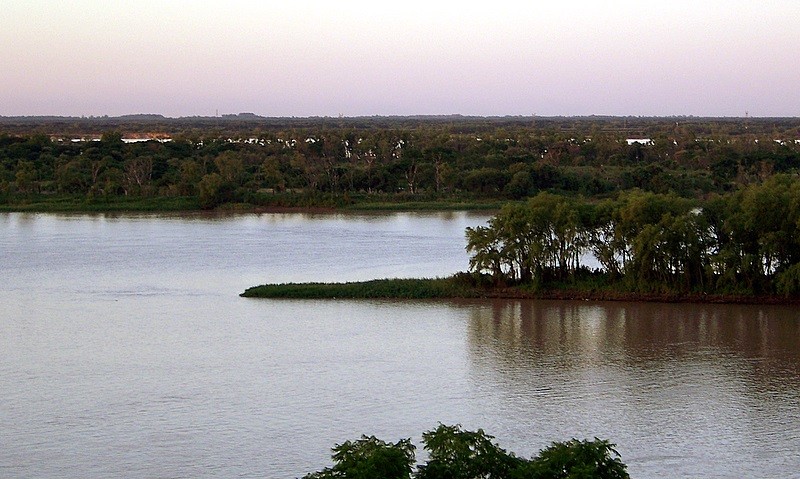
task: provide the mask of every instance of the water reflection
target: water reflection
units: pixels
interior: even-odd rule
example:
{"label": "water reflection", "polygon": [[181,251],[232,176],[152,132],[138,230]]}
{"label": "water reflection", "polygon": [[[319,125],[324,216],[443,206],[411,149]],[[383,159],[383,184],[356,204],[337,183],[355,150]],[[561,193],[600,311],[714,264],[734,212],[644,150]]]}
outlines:
{"label": "water reflection", "polygon": [[706,351],[769,363],[773,367],[797,378],[800,359],[800,318],[792,306],[718,305],[609,302],[599,303],[560,301],[492,301],[488,306],[471,308],[470,338],[475,345],[493,345],[499,358],[552,356],[555,352],[575,359],[574,363],[621,360],[631,363],[643,363],[694,357]]}
{"label": "water reflection", "polygon": [[[800,319],[791,307],[720,305],[694,305],[528,301],[495,301],[487,305],[469,304],[469,352],[475,381],[494,402],[501,403],[506,415],[521,419],[522,426],[510,425],[512,437],[533,426],[539,433],[529,437],[608,437],[617,442],[634,472],[675,477],[701,477],[711,469],[720,477],[764,475],[763,466],[755,466],[752,456],[767,457],[778,465],[768,476],[800,467],[795,455],[800,448]],[[515,445],[523,450],[530,444]]]}

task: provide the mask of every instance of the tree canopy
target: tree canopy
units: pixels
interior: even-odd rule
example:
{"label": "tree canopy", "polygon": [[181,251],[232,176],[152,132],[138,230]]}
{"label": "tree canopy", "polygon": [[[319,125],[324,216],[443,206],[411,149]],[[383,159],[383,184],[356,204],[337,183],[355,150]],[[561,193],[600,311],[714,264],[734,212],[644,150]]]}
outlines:
{"label": "tree canopy", "polygon": [[247,203],[255,205],[314,204],[324,200],[342,205],[357,196],[386,198],[524,200],[541,192],[590,198],[608,198],[631,189],[695,199],[733,191],[765,181],[777,174],[796,173],[800,167],[800,121],[789,119],[743,119],[527,118],[412,117],[343,119],[275,119],[236,115],[229,118],[168,119],[161,117],[100,118],[92,119],[0,118],[0,203],[17,204],[36,196],[67,196],[95,201],[119,198],[192,197],[205,209],[228,203]]}
{"label": "tree canopy", "polygon": [[464,430],[460,425],[449,426],[441,424],[436,428],[423,434],[422,438],[428,457],[427,462],[415,466],[415,448],[409,439],[402,439],[395,443],[388,443],[371,436],[365,436],[355,441],[347,441],[333,447],[333,466],[305,475],[304,479],[486,479],[628,479],[627,468],[612,444],[604,440],[580,440],[574,439],[564,442],[555,442],[530,459],[521,458],[504,450],[494,441],[494,437],[481,430],[473,431]]}
{"label": "tree canopy", "polygon": [[[621,192],[616,198],[598,201],[540,193],[524,202],[507,205],[484,226],[466,229],[467,249],[471,254],[470,268],[473,273],[489,277],[494,284],[542,286],[573,283],[592,275],[599,276],[621,288],[640,292],[728,293],[797,295],[800,291],[800,180],[797,176],[781,174],[725,195],[714,195],[705,200],[686,199],[675,195],[632,190]],[[593,271],[580,263],[585,257],[593,257],[601,267]]]}

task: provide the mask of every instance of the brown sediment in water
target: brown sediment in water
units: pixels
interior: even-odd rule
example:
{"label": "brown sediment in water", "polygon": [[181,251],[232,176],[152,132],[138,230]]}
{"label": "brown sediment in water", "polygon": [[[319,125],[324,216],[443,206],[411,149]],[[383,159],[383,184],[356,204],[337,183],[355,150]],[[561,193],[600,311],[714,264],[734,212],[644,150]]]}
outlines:
{"label": "brown sediment in water", "polygon": [[685,293],[650,293],[603,291],[556,290],[529,291],[516,288],[490,288],[481,291],[480,297],[496,299],[533,299],[566,300],[607,301],[643,302],[684,303],[733,304],[800,305],[800,298],[775,295],[752,295]]}

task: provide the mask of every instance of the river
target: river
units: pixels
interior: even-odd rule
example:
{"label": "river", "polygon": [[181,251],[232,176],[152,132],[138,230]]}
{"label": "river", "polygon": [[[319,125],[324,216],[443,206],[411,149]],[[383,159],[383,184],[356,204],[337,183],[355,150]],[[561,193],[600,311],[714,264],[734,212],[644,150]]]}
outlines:
{"label": "river", "polygon": [[484,223],[486,215],[465,213],[177,215],[69,215],[0,213],[0,478],[211,477],[294,478],[329,465],[332,445],[370,433],[391,442],[409,436],[419,446],[419,435],[440,422],[487,430],[506,449],[528,457],[555,440],[599,437],[614,441],[633,478],[787,478],[800,471],[800,314],[793,307],[530,301],[304,301],[240,299],[238,293],[263,282],[360,280],[387,277],[444,276],[468,267],[463,228]]}

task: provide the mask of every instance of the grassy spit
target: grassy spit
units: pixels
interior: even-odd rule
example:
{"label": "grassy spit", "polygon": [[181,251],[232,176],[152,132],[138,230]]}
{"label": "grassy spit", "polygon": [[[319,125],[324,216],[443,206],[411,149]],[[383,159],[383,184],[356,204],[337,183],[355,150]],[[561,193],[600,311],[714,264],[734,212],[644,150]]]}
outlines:
{"label": "grassy spit", "polygon": [[479,291],[459,281],[454,277],[447,278],[423,279],[384,279],[359,282],[337,283],[303,283],[267,284],[249,288],[239,296],[246,297],[269,298],[322,299],[344,298],[351,299],[386,298],[413,299],[450,298],[468,298],[480,296]]}
{"label": "grassy spit", "polygon": [[650,291],[644,290],[636,291],[612,284],[603,284],[598,280],[561,284],[553,284],[545,288],[538,288],[531,285],[497,286],[474,280],[475,276],[465,273],[458,273],[450,277],[427,279],[382,279],[359,282],[335,283],[299,283],[267,284],[249,288],[239,296],[250,298],[327,299],[454,299],[473,298],[496,299],[537,299],[683,303],[773,304],[794,305],[800,304],[800,298],[775,295],[756,295],[741,293],[719,294],[708,294],[693,292]]}
{"label": "grassy spit", "polygon": [[199,210],[200,206],[196,197],[153,197],[117,196],[90,198],[79,196],[57,195],[36,195],[24,198],[19,198],[9,203],[0,203],[0,212],[54,212],[58,213],[65,212],[87,213],[104,212],[163,212]]}

